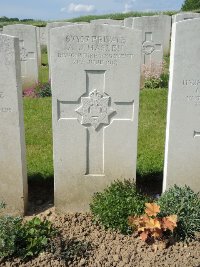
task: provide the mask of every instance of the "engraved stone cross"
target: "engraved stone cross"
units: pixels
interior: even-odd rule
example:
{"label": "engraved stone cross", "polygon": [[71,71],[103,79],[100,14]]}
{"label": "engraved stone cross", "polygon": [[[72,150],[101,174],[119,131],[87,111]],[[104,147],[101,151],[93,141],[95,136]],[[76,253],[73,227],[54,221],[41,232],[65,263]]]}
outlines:
{"label": "engraved stone cross", "polygon": [[27,73],[27,63],[28,59],[35,59],[35,53],[33,52],[28,52],[24,46],[24,42],[23,40],[19,40],[20,52],[20,57],[22,72],[22,77],[25,77]]}
{"label": "engraved stone cross", "polygon": [[77,101],[62,101],[58,100],[58,120],[76,120],[85,128],[87,133],[87,137],[86,166],[85,175],[92,176],[104,176],[104,146],[105,128],[115,121],[133,120],[134,105],[133,101],[129,102],[123,102],[113,101],[112,97],[105,93],[105,75],[106,71],[100,70],[95,71],[86,71],[86,93],[80,97]]}
{"label": "engraved stone cross", "polygon": [[199,137],[200,137],[200,132],[194,131],[194,138]]}
{"label": "engraved stone cross", "polygon": [[142,51],[144,55],[144,62],[142,63],[146,64],[151,62],[152,60],[152,55],[155,50],[155,52],[157,51],[161,51],[162,47],[162,45],[160,44],[155,44],[153,40],[153,36],[152,32],[146,32],[145,35],[145,40],[142,45]]}

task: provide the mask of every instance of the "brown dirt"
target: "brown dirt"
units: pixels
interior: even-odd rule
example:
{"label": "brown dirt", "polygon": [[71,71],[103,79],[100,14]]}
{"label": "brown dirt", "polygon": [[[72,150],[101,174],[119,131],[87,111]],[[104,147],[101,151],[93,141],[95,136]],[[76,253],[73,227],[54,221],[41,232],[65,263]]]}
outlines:
{"label": "brown dirt", "polygon": [[136,236],[125,236],[119,233],[105,230],[100,225],[94,224],[90,214],[83,214],[77,213],[60,216],[55,213],[53,205],[53,196],[52,185],[42,187],[40,183],[39,188],[32,186],[33,191],[30,195],[29,211],[25,219],[31,218],[35,214],[42,218],[46,218],[53,222],[56,227],[60,230],[60,235],[52,240],[51,240],[48,251],[40,254],[38,257],[27,262],[23,262],[19,259],[14,259],[10,261],[0,263],[0,266],[15,266],[30,267],[28,266],[46,267],[50,266],[54,267],[61,266],[78,267],[82,266],[93,267],[149,267],[165,266],[170,267],[200,267],[200,236],[194,240],[189,242],[188,244],[180,242],[168,247],[164,249],[158,249],[155,253],[153,245],[148,245],[142,241]]}

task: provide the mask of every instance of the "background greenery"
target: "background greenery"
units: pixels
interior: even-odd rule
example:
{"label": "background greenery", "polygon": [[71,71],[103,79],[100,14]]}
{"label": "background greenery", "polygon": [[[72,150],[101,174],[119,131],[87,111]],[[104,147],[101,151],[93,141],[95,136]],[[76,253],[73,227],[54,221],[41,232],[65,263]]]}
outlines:
{"label": "background greenery", "polygon": [[[81,22],[90,22],[90,20],[99,19],[107,19],[107,18],[119,20],[123,20],[124,18],[131,17],[150,16],[162,14],[171,15],[172,15],[178,12],[176,11],[165,11],[161,12],[138,12],[120,13],[110,14],[100,15],[96,15],[82,16],[80,17],[67,20],[62,20],[62,21]],[[46,21],[29,19],[19,20],[18,18],[14,18],[0,17],[0,28],[7,25],[12,24],[20,23],[21,24],[30,24],[35,26],[42,27],[46,26],[47,22],[51,22],[50,21]]]}
{"label": "background greenery", "polygon": [[184,11],[189,11],[194,10],[192,11],[196,10],[196,12],[200,11],[199,8],[200,10],[200,0],[185,0],[185,2],[183,4],[181,9]]}

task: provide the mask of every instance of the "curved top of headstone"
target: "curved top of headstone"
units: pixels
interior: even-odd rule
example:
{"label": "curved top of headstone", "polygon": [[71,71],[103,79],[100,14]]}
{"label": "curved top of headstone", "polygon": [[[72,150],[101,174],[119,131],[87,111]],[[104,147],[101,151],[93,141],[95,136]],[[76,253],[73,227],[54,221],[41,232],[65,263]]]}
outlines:
{"label": "curved top of headstone", "polygon": [[51,28],[58,27],[66,25],[70,25],[73,23],[71,22],[63,22],[59,21],[61,22],[48,22],[46,26],[47,28]]}
{"label": "curved top of headstone", "polygon": [[147,24],[151,23],[152,25],[153,23],[155,24],[162,21],[164,22],[167,21],[171,22],[171,16],[167,15],[165,15],[161,14],[161,15],[148,16],[134,17],[129,17],[124,19],[124,26],[127,27],[134,27],[134,23]]}
{"label": "curved top of headstone", "polygon": [[94,20],[91,20],[90,23],[93,24],[101,24],[114,25],[123,26],[123,20],[119,20],[107,19],[98,19]]}
{"label": "curved top of headstone", "polygon": [[182,21],[191,19],[198,18],[200,17],[200,13],[188,12],[182,12],[177,14],[176,14],[172,16],[172,23],[174,23]]}
{"label": "curved top of headstone", "polygon": [[32,25],[22,24],[11,24],[13,25],[9,25],[3,26],[3,29],[8,28],[24,29],[36,29],[37,27]]}

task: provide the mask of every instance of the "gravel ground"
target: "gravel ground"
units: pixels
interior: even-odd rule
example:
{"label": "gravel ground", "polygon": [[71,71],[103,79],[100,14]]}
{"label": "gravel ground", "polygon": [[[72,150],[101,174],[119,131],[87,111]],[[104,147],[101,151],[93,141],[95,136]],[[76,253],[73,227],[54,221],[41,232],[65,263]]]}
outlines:
{"label": "gravel ground", "polygon": [[[156,253],[152,245],[148,245],[136,236],[125,236],[119,233],[105,230],[99,225],[93,223],[92,218],[90,214],[68,214],[64,216],[59,216],[55,213],[53,205],[53,181],[41,182],[36,184],[32,183],[29,187],[29,209],[25,219],[30,219],[35,215],[41,218],[46,218],[52,222],[60,231],[60,236],[51,240],[48,251],[40,254],[38,257],[27,262],[23,262],[19,259],[15,259],[5,262],[0,262],[0,266],[5,267],[11,266],[34,267],[55,267],[59,266],[76,267],[135,267],[151,267],[163,266],[170,267],[200,267],[200,237],[188,243],[177,243],[164,249],[158,249]],[[151,193],[155,194],[160,192],[160,185],[157,189],[152,183]],[[145,183],[141,183],[140,187],[143,187],[143,191],[149,192],[149,187],[145,188]]]}
{"label": "gravel ground", "polygon": [[54,223],[55,226],[59,228],[61,235],[51,241],[49,251],[41,254],[36,258],[28,262],[21,262],[20,259],[14,259],[8,262],[2,262],[0,266],[41,266],[45,267],[52,266],[54,267],[59,266],[80,267],[78,266],[99,267],[109,267],[113,266],[118,267],[127,267],[140,266],[144,267],[149,266],[156,267],[154,266],[199,267],[200,265],[200,238],[197,238],[187,244],[185,243],[178,243],[165,249],[159,249],[155,252],[152,246],[145,243],[135,236],[125,236],[119,233],[110,231],[106,231],[98,224],[94,225],[90,214],[82,214],[78,213],[61,216],[56,215],[53,208],[51,208],[41,213],[37,216],[44,218],[45,217]]}

